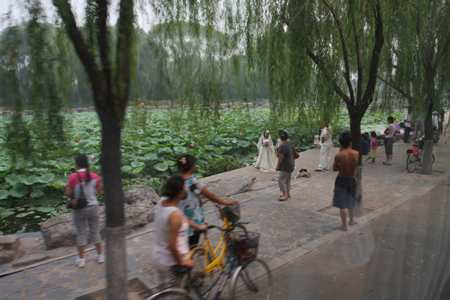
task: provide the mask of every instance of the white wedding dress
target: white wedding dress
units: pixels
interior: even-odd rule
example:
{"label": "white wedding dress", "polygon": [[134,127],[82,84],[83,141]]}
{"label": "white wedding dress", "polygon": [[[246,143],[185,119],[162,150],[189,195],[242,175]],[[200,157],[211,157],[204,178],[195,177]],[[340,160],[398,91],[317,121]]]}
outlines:
{"label": "white wedding dress", "polygon": [[[276,167],[278,162],[278,158],[275,153],[273,143],[271,138],[269,134],[269,139],[265,139],[263,136],[258,143],[259,155],[256,162],[255,167],[260,169],[260,171],[267,172],[272,171],[276,171]],[[266,143],[267,146],[265,147],[261,144]]]}

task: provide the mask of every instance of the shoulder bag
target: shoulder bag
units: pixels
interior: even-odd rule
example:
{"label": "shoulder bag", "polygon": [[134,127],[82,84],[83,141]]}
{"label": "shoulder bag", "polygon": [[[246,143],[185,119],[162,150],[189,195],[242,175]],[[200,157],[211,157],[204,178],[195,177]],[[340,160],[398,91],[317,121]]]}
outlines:
{"label": "shoulder bag", "polygon": [[297,151],[295,147],[294,148],[294,159],[298,159],[300,156],[300,155]]}
{"label": "shoulder bag", "polygon": [[78,177],[80,186],[80,194],[78,198],[73,197],[74,193],[74,189],[72,189],[72,194],[71,199],[68,201],[67,206],[68,208],[73,209],[78,209],[76,210],[83,208],[87,206],[87,200],[84,196],[83,187],[80,174],[77,172]]}

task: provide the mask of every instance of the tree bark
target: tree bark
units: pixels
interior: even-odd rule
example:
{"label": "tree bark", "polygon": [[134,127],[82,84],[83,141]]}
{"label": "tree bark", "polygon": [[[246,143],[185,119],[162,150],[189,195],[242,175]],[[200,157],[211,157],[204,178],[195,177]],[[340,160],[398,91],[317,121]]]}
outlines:
{"label": "tree bark", "polygon": [[423,150],[422,161],[422,174],[427,175],[432,175],[432,156],[434,140],[434,136],[432,120],[432,115],[433,105],[431,101],[428,106],[427,113],[424,124],[425,137],[425,141]]}
{"label": "tree bark", "polygon": [[107,288],[107,300],[124,300],[128,298],[128,288],[125,239],[124,218],[124,208],[121,175],[121,156],[120,152],[121,140],[121,127],[114,116],[99,107],[97,111],[102,124],[102,151],[101,164],[104,181],[106,209],[106,266]]}
{"label": "tree bark", "polygon": [[357,184],[357,188],[355,210],[355,216],[362,216],[363,212],[362,189],[362,154],[361,150],[362,146],[361,135],[361,119],[363,118],[358,115],[354,115],[350,117],[350,124],[352,139],[352,149],[359,152],[358,165],[356,169],[355,177]]}

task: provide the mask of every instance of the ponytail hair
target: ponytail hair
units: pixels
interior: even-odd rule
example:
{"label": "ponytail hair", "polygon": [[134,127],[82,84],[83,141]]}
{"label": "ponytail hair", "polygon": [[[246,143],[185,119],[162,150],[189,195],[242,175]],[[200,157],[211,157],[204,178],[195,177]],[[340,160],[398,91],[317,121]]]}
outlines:
{"label": "ponytail hair", "polygon": [[184,173],[189,171],[195,164],[197,160],[193,155],[189,154],[181,154],[177,161],[177,165],[180,172]]}
{"label": "ponytail hair", "polygon": [[89,164],[87,156],[83,154],[81,154],[77,156],[75,160],[76,165],[77,165],[81,168],[85,168],[86,170],[85,179],[86,183],[90,182],[91,178],[90,173]]}

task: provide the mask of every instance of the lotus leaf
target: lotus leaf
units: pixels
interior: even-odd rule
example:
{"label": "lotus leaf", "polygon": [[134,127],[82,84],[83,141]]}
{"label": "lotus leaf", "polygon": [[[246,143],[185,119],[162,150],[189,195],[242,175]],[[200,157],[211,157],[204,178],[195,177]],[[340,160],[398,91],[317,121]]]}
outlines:
{"label": "lotus leaf", "polygon": [[30,196],[32,198],[38,198],[44,195],[44,194],[41,190],[37,189],[33,190],[33,191]]}
{"label": "lotus leaf", "polygon": [[138,174],[141,172],[142,172],[142,171],[145,167],[146,166],[143,166],[139,167],[133,170],[133,173]]}
{"label": "lotus leaf", "polygon": [[162,172],[167,171],[169,167],[166,163],[167,162],[161,162],[163,163],[159,163],[154,166],[155,169]]}
{"label": "lotus leaf", "polygon": [[9,198],[7,197],[11,194],[6,190],[0,190],[0,200],[3,199]]}
{"label": "lotus leaf", "polygon": [[20,182],[20,180],[18,176],[13,174],[11,174],[7,176],[6,175],[5,180],[12,185],[14,185]]}
{"label": "lotus leaf", "polygon": [[4,217],[8,217],[8,216],[16,214],[14,213],[16,212],[9,210],[4,210],[6,211],[2,211],[0,214],[1,215]]}
{"label": "lotus leaf", "polygon": [[36,175],[32,175],[23,179],[22,180],[21,182],[27,185],[32,185],[36,183],[37,181],[38,183],[38,177]]}
{"label": "lotus leaf", "polygon": [[25,196],[28,192],[28,187],[25,185],[21,183],[18,183],[12,187],[15,187],[9,191],[11,196],[18,198],[21,198]]}
{"label": "lotus leaf", "polygon": [[63,187],[65,187],[66,183],[66,182],[61,180],[57,180],[52,183],[50,184],[49,185],[57,189],[59,189]]}
{"label": "lotus leaf", "polygon": [[55,208],[51,207],[40,207],[35,209],[40,212],[47,213],[51,212],[55,210]]}
{"label": "lotus leaf", "polygon": [[41,183],[48,183],[52,181],[55,177],[55,175],[53,174],[47,173],[49,174],[45,174],[39,177],[38,180]]}
{"label": "lotus leaf", "polygon": [[133,161],[131,164],[131,166],[135,168],[143,166],[145,166],[145,163],[143,162],[137,161]]}

